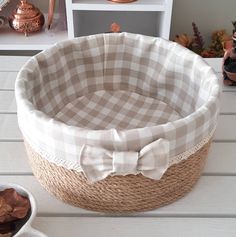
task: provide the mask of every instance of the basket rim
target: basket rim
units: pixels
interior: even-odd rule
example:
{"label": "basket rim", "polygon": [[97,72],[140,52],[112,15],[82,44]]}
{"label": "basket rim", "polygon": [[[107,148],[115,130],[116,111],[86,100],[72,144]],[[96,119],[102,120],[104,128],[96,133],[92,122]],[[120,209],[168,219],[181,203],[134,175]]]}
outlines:
{"label": "basket rim", "polygon": [[[126,151],[139,152],[147,145],[160,139],[166,139],[169,143],[168,159],[179,156],[182,159],[189,157],[189,150],[193,149],[206,138],[212,135],[216,125],[219,109],[219,97],[221,89],[220,82],[212,68],[199,56],[177,44],[160,38],[151,37],[127,33],[119,33],[115,34],[102,34],[79,38],[88,39],[96,39],[96,37],[128,37],[142,42],[147,40],[147,45],[162,42],[161,49],[168,50],[174,46],[178,53],[176,57],[182,54],[189,56],[188,61],[190,69],[201,67],[201,71],[197,70],[196,74],[191,74],[194,81],[196,75],[200,75],[198,87],[203,86],[204,88],[199,100],[197,99],[193,101],[195,106],[199,105],[199,108],[182,118],[163,124],[148,127],[119,130],[114,128],[105,130],[94,130],[68,125],[51,117],[34,106],[27,93],[27,73],[37,72],[37,56],[30,59],[23,67],[18,75],[16,80],[15,91],[18,110],[18,118],[19,126],[26,140],[44,157],[49,156],[50,161],[57,158],[64,162],[69,160],[74,162],[69,164],[70,167],[81,161],[81,153],[83,145],[87,145],[101,147],[109,151],[126,152]],[[52,48],[40,53],[41,54],[60,49],[64,44],[77,43],[79,39],[72,39],[65,42],[54,45]],[[185,81],[189,85],[193,82]],[[187,92],[185,96],[191,96]],[[177,163],[179,158],[175,158]],[[183,92],[182,88],[179,92]],[[185,57],[182,61],[185,62]]]}
{"label": "basket rim", "polygon": [[[59,43],[57,43],[49,49],[46,49],[39,53],[38,55],[47,53],[56,48],[58,48],[65,44],[76,42],[82,38],[88,38],[86,39],[97,37],[103,37],[110,34],[115,35],[125,35],[125,37],[140,37],[143,41],[147,38],[160,41],[165,41],[166,43],[175,45],[175,47],[178,47],[190,54],[192,58],[197,58],[197,60],[201,62],[205,67],[208,67],[208,71],[206,70],[210,75],[215,82],[215,87],[211,95],[206,102],[193,112],[182,118],[167,123],[171,125],[171,127],[175,127],[176,125],[180,124],[184,121],[188,120],[189,118],[194,117],[199,114],[205,114],[206,108],[211,107],[212,103],[217,100],[221,91],[221,86],[216,74],[212,68],[198,55],[176,43],[161,38],[141,35],[131,33],[123,32],[121,33],[106,33],[86,36],[82,36],[77,38],[65,40]],[[23,72],[24,68],[29,67],[34,67],[37,62],[36,55],[29,59],[23,66],[17,75],[16,79],[15,88],[15,94],[17,100],[21,100],[24,105],[24,109],[30,111],[31,116],[33,113],[40,120],[43,122],[50,119],[56,127],[61,127],[63,130],[68,129],[72,129],[77,131],[75,132],[92,132],[94,136],[96,136],[104,132],[111,131],[114,129],[100,129],[96,130],[78,127],[72,125],[68,125],[64,122],[57,120],[52,117],[48,116],[45,112],[37,109],[21,92],[22,88],[22,83],[18,83],[24,78]],[[147,127],[140,127],[142,128],[120,129],[122,130],[116,129],[116,131],[124,135],[127,133],[131,133],[134,131],[141,131],[142,129]],[[155,127],[165,128],[166,124],[160,124],[148,127],[151,130]]]}

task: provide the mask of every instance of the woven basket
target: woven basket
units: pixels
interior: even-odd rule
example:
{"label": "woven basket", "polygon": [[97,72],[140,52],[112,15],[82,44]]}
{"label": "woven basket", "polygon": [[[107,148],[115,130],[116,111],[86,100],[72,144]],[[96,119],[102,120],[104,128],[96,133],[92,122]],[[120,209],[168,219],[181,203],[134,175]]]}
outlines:
{"label": "woven basket", "polygon": [[157,181],[147,178],[142,175],[137,175],[117,176],[109,177],[104,180],[95,183],[91,185],[81,172],[72,171],[49,162],[41,157],[25,141],[25,144],[30,164],[34,174],[40,183],[47,191],[63,201],[76,206],[95,211],[110,213],[125,213],[145,211],[151,210],[171,203],[182,197],[191,190],[199,178],[205,163],[211,142],[209,142],[186,160],[172,166],[168,169],[161,179]]}
{"label": "woven basket", "polygon": [[18,121],[24,138],[30,164],[35,176],[46,190],[67,203],[91,210],[112,213],[125,213],[151,210],[170,203],[182,197],[191,190],[201,174],[216,126],[219,108],[220,83],[214,71],[197,55],[175,43],[156,38],[126,33],[104,34],[78,38],[60,43],[30,59],[22,68],[16,80],[16,94]]}

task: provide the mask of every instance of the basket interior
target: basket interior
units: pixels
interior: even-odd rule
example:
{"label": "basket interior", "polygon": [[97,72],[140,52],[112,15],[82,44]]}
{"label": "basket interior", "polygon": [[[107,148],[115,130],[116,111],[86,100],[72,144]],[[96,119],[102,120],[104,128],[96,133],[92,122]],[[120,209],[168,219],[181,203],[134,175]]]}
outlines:
{"label": "basket interior", "polygon": [[151,126],[155,126],[156,124],[160,124],[179,119],[180,115],[164,102],[132,92],[126,91],[106,91],[102,90],[82,96],[67,104],[59,113],[55,115],[55,118],[69,125],[78,126],[89,129],[110,129],[115,128],[119,130],[126,129],[131,129]]}
{"label": "basket interior", "polygon": [[185,117],[192,113],[206,102],[211,94],[211,82],[204,83],[204,73],[201,69],[201,59],[195,67],[197,56],[173,42],[169,42],[161,39],[146,38],[146,40],[127,36],[122,34],[118,37],[111,37],[108,33],[94,37],[83,37],[59,44],[37,55],[32,66],[33,70],[28,72],[27,79],[27,96],[36,109],[42,111],[50,117],[70,125],[93,129],[127,129],[138,128],[162,124]]}

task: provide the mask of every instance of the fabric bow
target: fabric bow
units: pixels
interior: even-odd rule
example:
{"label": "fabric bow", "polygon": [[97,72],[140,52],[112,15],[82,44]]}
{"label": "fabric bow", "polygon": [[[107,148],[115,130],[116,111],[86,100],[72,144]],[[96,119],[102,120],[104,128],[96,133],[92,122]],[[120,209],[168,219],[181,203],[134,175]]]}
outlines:
{"label": "fabric bow", "polygon": [[87,178],[90,182],[95,182],[101,180],[105,178],[109,175],[119,175],[136,174],[140,173],[147,177],[152,179],[159,180],[168,168],[169,156],[169,141],[161,138],[149,144],[142,148],[140,152],[127,151],[123,152],[106,150],[106,149],[88,145],[83,145],[80,155],[80,166],[83,172]]}

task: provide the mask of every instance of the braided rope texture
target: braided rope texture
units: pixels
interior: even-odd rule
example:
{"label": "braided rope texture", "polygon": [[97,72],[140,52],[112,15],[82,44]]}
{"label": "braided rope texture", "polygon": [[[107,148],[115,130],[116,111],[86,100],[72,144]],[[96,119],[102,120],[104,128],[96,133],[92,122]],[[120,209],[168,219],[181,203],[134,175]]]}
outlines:
{"label": "braided rope texture", "polygon": [[43,187],[50,193],[54,195],[61,200],[67,203],[89,210],[107,213],[128,213],[152,210],[171,203],[186,195],[196,183],[200,176],[206,160],[211,142],[211,140],[187,159],[171,166],[159,181],[147,178],[142,175],[110,176],[103,180],[92,184],[88,183],[83,173],[61,167],[49,162],[33,150],[26,141],[25,144],[30,164],[35,176]]}

